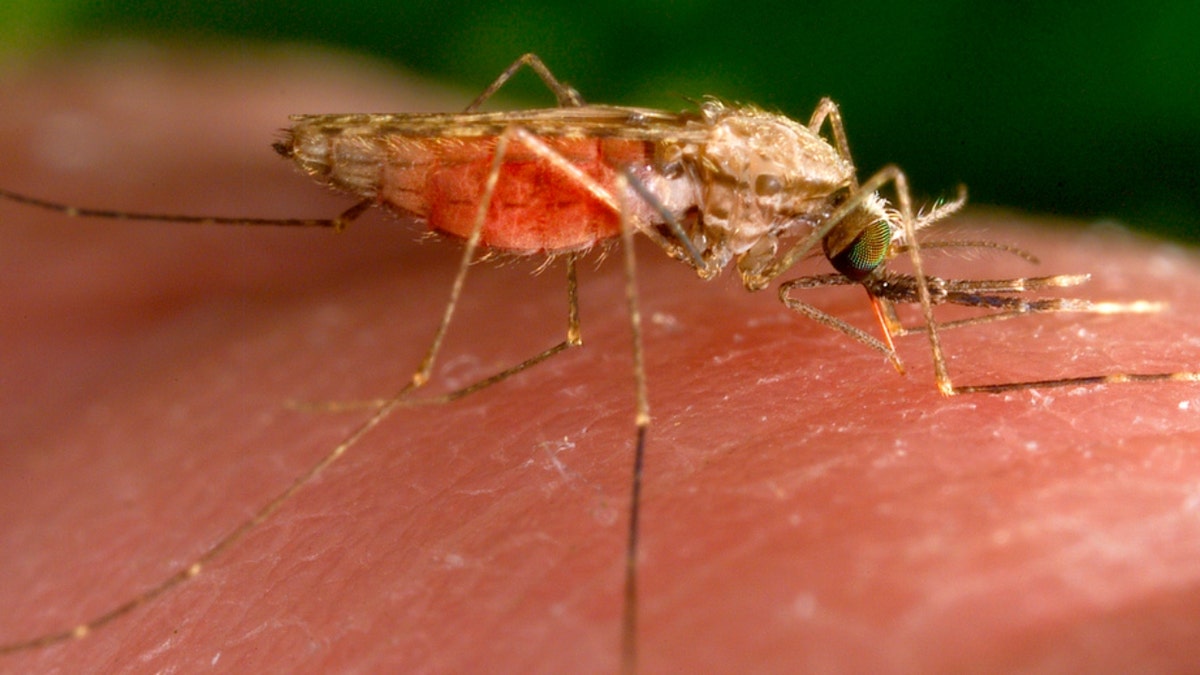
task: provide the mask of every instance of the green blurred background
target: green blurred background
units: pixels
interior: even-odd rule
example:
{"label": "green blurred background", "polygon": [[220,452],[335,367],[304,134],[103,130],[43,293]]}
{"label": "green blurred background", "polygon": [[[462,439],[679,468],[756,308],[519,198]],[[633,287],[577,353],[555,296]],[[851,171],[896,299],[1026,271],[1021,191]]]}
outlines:
{"label": "green blurred background", "polygon": [[[755,103],[805,120],[822,94],[842,104],[855,160],[865,174],[890,161],[905,167],[920,195],[951,195],[957,182],[969,184],[973,201],[1090,219],[1111,219],[1171,237],[1200,242],[1200,3],[1195,0],[1136,4],[1043,2],[789,2],[609,2],[595,5],[557,0],[445,4],[387,0],[229,2],[225,0],[6,0],[0,8],[0,57],[23,56],[89,40],[134,35],[156,40],[212,38],[307,42],[373,54],[469,88],[481,89],[520,53],[533,50],[591,101],[681,109],[702,93]],[[533,78],[523,78],[514,93],[546,102]]]}

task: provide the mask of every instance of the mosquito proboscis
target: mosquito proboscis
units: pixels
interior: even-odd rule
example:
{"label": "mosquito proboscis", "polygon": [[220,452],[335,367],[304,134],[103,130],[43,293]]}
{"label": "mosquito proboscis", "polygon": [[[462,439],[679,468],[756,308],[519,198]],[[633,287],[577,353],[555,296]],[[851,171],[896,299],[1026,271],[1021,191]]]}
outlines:
{"label": "mosquito proboscis", "polygon": [[[1024,299],[1025,291],[1078,285],[1086,279],[1076,275],[988,281],[935,279],[924,274],[916,232],[958,211],[965,196],[918,216],[914,211],[904,173],[890,166],[859,184],[837,106],[824,99],[806,126],[753,108],[707,100],[689,114],[585,104],[580,94],[559,82],[535,56],[524,56],[503,73],[464,113],[444,115],[343,115],[301,116],[276,149],[319,179],[359,198],[337,218],[325,220],[213,218],[119,212],[73,207],[2,190],[1,197],[75,216],[220,224],[343,227],[376,204],[425,220],[436,230],[467,241],[441,324],[411,382],[398,393],[376,403],[378,408],[360,428],[262,510],[174,576],[109,613],[73,629],[3,647],[7,652],[82,637],[199,573],[205,564],[234,544],[398,407],[422,402],[409,394],[428,381],[471,263],[481,246],[517,254],[563,256],[568,272],[568,330],[563,342],[517,365],[435,400],[442,403],[490,386],[581,343],[575,276],[576,257],[598,242],[621,239],[636,368],[636,439],[626,566],[623,663],[631,670],[636,661],[638,500],[649,418],[642,365],[636,270],[629,241],[635,233],[649,237],[668,255],[708,279],[735,263],[747,289],[762,290],[820,246],[838,273],[789,280],[778,287],[787,307],[836,329],[901,365],[890,337],[919,331],[929,335],[938,388],[946,395],[1138,380],[1195,380],[1193,373],[1125,374],[965,386],[953,385],[938,340],[938,331],[953,326],[934,323],[932,305],[947,302],[997,311],[968,321],[977,323],[1047,312],[1129,313],[1158,310],[1153,304],[1107,304],[1067,299]],[[884,335],[879,339],[794,297],[799,290],[841,284],[862,284],[878,310]],[[559,99],[557,109],[482,114],[476,110],[521,68],[531,67]],[[892,307],[899,302],[919,305],[925,324],[912,329],[901,325]],[[886,262],[906,251],[915,270],[910,276],[887,271]],[[553,200],[521,193],[531,185],[539,185]],[[894,206],[878,194],[890,184],[896,193]],[[445,171],[430,178],[431,166]]]}

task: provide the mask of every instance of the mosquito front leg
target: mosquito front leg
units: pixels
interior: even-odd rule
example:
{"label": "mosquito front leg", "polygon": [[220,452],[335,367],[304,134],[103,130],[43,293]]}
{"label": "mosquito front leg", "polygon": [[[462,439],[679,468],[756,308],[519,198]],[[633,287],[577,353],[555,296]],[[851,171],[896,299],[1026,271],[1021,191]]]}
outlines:
{"label": "mosquito front leg", "polygon": [[[909,254],[913,261],[917,300],[921,306],[933,355],[935,377],[940,391],[947,396],[954,393],[950,381],[932,312],[932,303],[926,282],[916,240],[912,202],[905,175],[897,166],[889,165],[877,172],[820,224],[808,237],[786,252],[765,268],[757,277],[746,280],[746,287],[753,289],[765,287],[771,280],[793,266],[868,199],[888,183],[893,183],[897,197],[897,207]],[[859,233],[850,232],[843,235],[842,240],[852,241]],[[863,343],[874,347],[871,343],[860,339]],[[842,331],[853,337],[853,332]],[[886,322],[881,320],[887,333]]]}
{"label": "mosquito front leg", "polygon": [[[787,281],[779,286],[779,300],[790,309],[814,321],[840,332],[887,357],[898,371],[903,372],[903,367],[893,347],[887,344],[848,322],[822,311],[811,305],[800,301],[790,296],[792,290],[804,290],[832,286],[857,285],[858,283],[840,274],[826,274],[799,278]],[[885,335],[897,335],[890,330],[885,326]]]}
{"label": "mosquito front leg", "polygon": [[538,56],[532,53],[526,53],[520,57],[501,73],[492,84],[487,87],[464,111],[468,113],[476,111],[519,71],[522,66],[528,67],[535,72],[555,96],[559,107],[579,107],[585,105],[584,101],[579,93],[573,88],[560,82],[550,71]]}
{"label": "mosquito front leg", "polygon": [[[935,377],[940,392],[947,396],[955,394],[949,376],[932,310],[933,301],[926,280],[916,238],[917,227],[906,177],[898,167],[889,165],[877,172],[832,213],[806,238],[780,256],[757,275],[743,281],[748,289],[754,290],[765,287],[770,281],[794,265],[823,240],[851,214],[889,182],[894,185],[898,215],[904,235],[905,246],[913,263],[914,271],[913,277],[917,302],[920,306],[933,357]],[[965,193],[960,189],[960,196],[955,202],[935,211],[936,217],[942,217],[960,208],[965,199]],[[886,335],[891,336],[891,329],[886,318],[887,310],[876,305]],[[852,242],[860,232],[839,232],[839,239]],[[875,301],[888,299],[887,295],[867,288]],[[833,324],[822,321],[874,348],[872,344]],[[926,224],[932,221],[928,215],[921,223]],[[871,223],[865,221],[860,227],[865,227]],[[788,298],[781,296],[786,305]]]}
{"label": "mosquito front leg", "polygon": [[[905,233],[908,251],[913,265],[915,286],[931,347],[938,390],[946,396],[968,393],[1000,393],[1009,391],[1052,387],[1087,386],[1115,383],[1175,381],[1192,382],[1200,381],[1200,372],[1189,371],[1165,373],[1123,373],[980,385],[954,386],[950,377],[938,335],[939,327],[933,317],[933,301],[928,278],[924,274],[912,213],[911,200],[905,175],[894,167],[888,167],[875,176],[887,173],[887,177],[894,181]],[[1114,303],[1106,308],[1122,312],[1132,307],[1138,307],[1137,302],[1127,306]],[[1147,304],[1144,311],[1156,311]],[[1115,313],[1112,311],[1102,311],[1098,313]]]}
{"label": "mosquito front leg", "polygon": [[[925,324],[932,354],[935,378],[939,391],[944,395],[949,396],[955,393],[949,375],[933,313],[931,296],[925,274],[917,240],[912,201],[905,174],[896,166],[890,165],[877,172],[864,186],[864,191],[869,185],[872,192],[890,181],[894,184],[904,237],[913,266],[919,304]],[[959,201],[965,200],[964,194]]]}

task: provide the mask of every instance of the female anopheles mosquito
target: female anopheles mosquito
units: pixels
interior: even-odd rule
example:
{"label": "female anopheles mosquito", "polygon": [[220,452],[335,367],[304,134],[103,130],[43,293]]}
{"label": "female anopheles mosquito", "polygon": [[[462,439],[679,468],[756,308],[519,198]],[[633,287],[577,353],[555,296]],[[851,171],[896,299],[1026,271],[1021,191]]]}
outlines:
{"label": "female anopheles mosquito", "polygon": [[[642,188],[652,191],[663,186],[636,173],[631,176],[622,176],[613,171],[611,178],[618,183],[622,180],[631,181],[631,193],[622,193],[611,184],[601,182],[594,177],[590,180],[573,174],[570,169],[580,164],[561,146],[542,139],[556,139],[555,133],[569,134],[574,123],[577,129],[590,129],[594,137],[630,141],[628,144],[612,142],[621,152],[634,152],[627,147],[635,144],[644,145],[646,137],[659,134],[652,139],[656,146],[671,149],[671,139],[687,139],[682,126],[688,119],[698,126],[703,124],[703,116],[694,114],[677,116],[651,111],[632,111],[628,109],[613,109],[579,106],[581,111],[551,111],[544,114],[529,114],[515,113],[508,115],[482,116],[475,118],[476,125],[473,129],[471,116],[450,116],[442,118],[447,124],[451,123],[465,130],[461,135],[468,136],[482,134],[490,128],[481,125],[490,124],[491,131],[499,131],[501,135],[508,129],[507,146],[504,153],[496,152],[498,156],[495,166],[505,166],[504,160],[511,161],[515,167],[518,156],[527,161],[533,156],[532,163],[552,180],[557,189],[569,190],[573,185],[581,192],[591,191],[595,199],[589,203],[585,197],[583,204],[591,204],[600,215],[597,220],[615,221],[617,213],[626,212],[630,225],[624,231],[637,230],[653,238],[656,234],[671,254],[689,265],[710,275],[721,267],[704,259],[706,254],[714,261],[724,245],[724,252],[736,250],[736,246],[716,237],[718,218],[716,197],[712,205],[712,214],[705,213],[706,218],[698,219],[680,206],[686,199],[672,201],[654,192],[655,199],[651,200],[637,195],[637,191]],[[898,244],[904,240],[897,237],[895,247],[890,237],[882,236],[883,227],[875,227],[870,237],[858,238],[866,229],[856,232],[854,228],[837,226],[835,209],[839,203],[843,216],[855,216],[859,213],[855,208],[862,205],[854,203],[853,194],[869,195],[868,191],[853,192],[848,185],[831,188],[829,194],[821,195],[821,187],[806,187],[813,202],[813,211],[807,212],[807,218],[798,219],[796,234],[809,237],[808,246],[812,247],[822,238],[813,233],[817,225],[823,223],[846,238],[861,241],[867,253],[865,258],[855,260],[853,256],[848,256],[852,264],[882,262],[886,258],[879,253],[892,248],[900,250]],[[762,248],[746,250],[746,265],[742,270],[756,281],[769,280],[770,276],[761,270],[753,269],[753,262],[775,261],[782,258],[760,257],[768,248],[765,244]],[[832,129],[835,137],[835,143],[823,146],[836,151],[826,155],[835,160],[840,157],[849,165],[848,152],[837,153],[836,135],[840,130],[840,121],[834,123],[837,109],[829,107],[824,110],[824,118],[828,120],[826,129]],[[493,177],[497,194],[508,188],[503,179],[508,175],[485,161],[482,170],[482,177]],[[406,119],[422,132],[427,133],[437,128],[437,119],[418,116],[399,116],[392,121]],[[564,105],[574,105],[580,103],[579,97],[549,77],[547,72],[546,77]],[[706,110],[711,120],[724,119],[723,114],[745,112],[715,103]],[[737,187],[748,188],[760,188],[766,198],[774,190],[782,190],[768,179],[764,179],[759,186],[757,180]],[[487,201],[481,199],[474,202],[468,201],[463,218],[474,227],[474,210]],[[868,187],[877,187],[900,174],[896,171],[893,176],[884,175],[875,182],[867,181]],[[662,157],[662,175],[669,175],[673,169],[670,157]],[[671,219],[656,215],[652,208],[656,204],[671,211]],[[643,218],[652,219],[657,226],[659,219],[666,221],[666,227],[647,228]],[[763,114],[762,118],[753,117],[747,121],[780,122],[776,117]],[[918,225],[932,220],[912,217],[906,220],[914,229]],[[672,179],[679,181],[670,185],[677,187],[689,178],[685,171]],[[886,290],[878,290],[876,296],[884,301],[893,299]],[[989,292],[968,285],[965,291],[983,295]],[[487,97],[507,79],[507,74],[482,98]],[[427,372],[436,348],[430,350],[430,356],[422,371]],[[920,291],[920,284],[908,285],[905,292]],[[893,298],[900,301],[907,301],[912,295],[898,295]],[[902,194],[899,201],[902,208],[907,195],[906,190],[901,190]],[[461,218],[450,216],[446,222],[464,222]],[[675,231],[669,224],[669,220],[675,220],[680,229]],[[773,237],[777,235],[783,238],[784,232],[768,232],[767,236]],[[837,255],[837,243],[832,243],[827,246]],[[415,146],[419,149],[424,136],[418,136]],[[589,112],[596,117],[592,122],[585,121]],[[681,159],[675,168],[686,167],[686,163]],[[696,251],[685,251],[688,241]],[[694,142],[689,140],[679,140],[678,145]],[[947,210],[934,211],[940,215],[947,215]],[[826,205],[818,204],[823,199],[831,200]],[[536,63],[534,59],[525,59],[525,63]],[[889,288],[899,288],[894,280]],[[521,365],[531,365],[537,361],[532,360]],[[485,156],[485,160],[490,161],[497,158]],[[797,290],[794,285],[789,287],[790,292]],[[568,267],[572,267],[574,260],[569,260]],[[711,225],[713,229],[707,231],[703,229]],[[777,268],[781,271],[787,266],[782,265]],[[686,152],[681,151],[681,156],[686,158]],[[541,73],[546,69],[535,67]],[[836,179],[829,184],[838,185]],[[460,272],[465,275],[465,265]],[[614,236],[611,228],[608,236]],[[614,194],[621,199],[614,200]],[[773,267],[767,271],[776,272]],[[462,287],[460,281],[455,287]],[[822,128],[819,121],[816,127]],[[603,125],[607,120],[608,128]],[[794,298],[793,292],[788,298]],[[578,328],[578,322],[572,323]],[[734,207],[739,206],[731,201]],[[510,68],[509,74],[515,70]]]}

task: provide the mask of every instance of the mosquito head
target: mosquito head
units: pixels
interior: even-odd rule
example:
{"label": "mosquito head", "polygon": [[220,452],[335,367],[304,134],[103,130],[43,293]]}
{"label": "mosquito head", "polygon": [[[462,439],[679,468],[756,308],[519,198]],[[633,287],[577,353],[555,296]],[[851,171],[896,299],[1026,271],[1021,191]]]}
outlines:
{"label": "mosquito head", "polygon": [[872,194],[861,206],[850,213],[830,231],[823,241],[825,255],[836,270],[847,278],[857,282],[865,280],[884,264],[891,254],[893,246],[902,232],[898,222],[893,222],[893,218],[883,199],[876,194]]}
{"label": "mosquito head", "polygon": [[[907,243],[902,213],[877,194],[872,194],[864,200],[862,205],[846,216],[824,239],[823,245],[826,256],[837,271],[853,281],[861,282],[873,275],[898,251],[904,250]],[[917,232],[959,211],[966,202],[966,189],[960,185],[957,198],[950,202],[937,201],[928,213],[922,212],[915,216],[912,229]]]}

